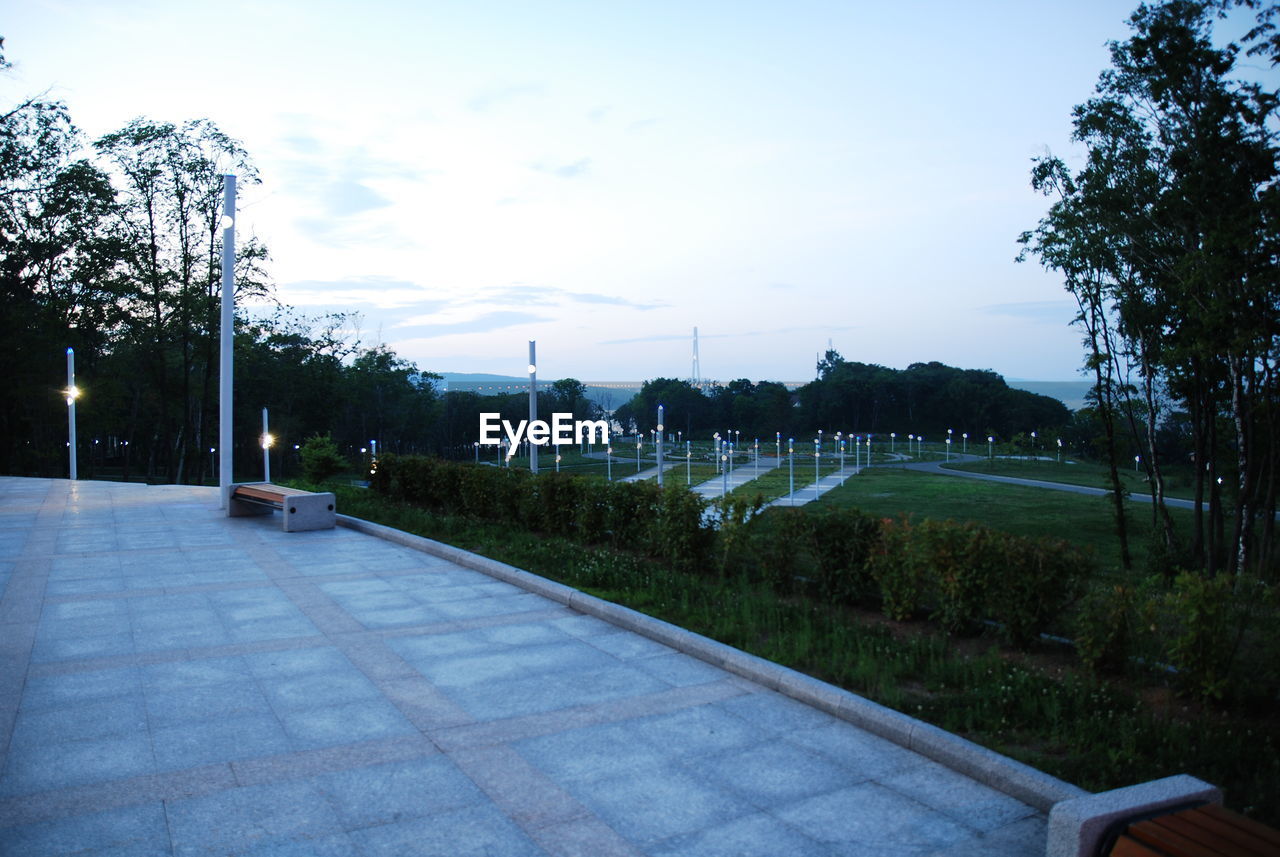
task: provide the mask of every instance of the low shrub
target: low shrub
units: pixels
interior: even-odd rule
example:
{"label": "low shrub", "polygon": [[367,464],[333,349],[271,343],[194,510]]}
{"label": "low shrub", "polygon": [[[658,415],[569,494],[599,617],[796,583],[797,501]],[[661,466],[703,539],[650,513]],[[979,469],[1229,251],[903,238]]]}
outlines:
{"label": "low shrub", "polygon": [[350,466],[349,462],[342,456],[336,444],[329,434],[321,435],[317,434],[305,440],[300,451],[304,478],[309,482],[318,485],[329,480]]}
{"label": "low shrub", "polygon": [[869,572],[879,587],[883,612],[890,618],[901,621],[911,618],[921,610],[929,590],[930,573],[921,556],[920,541],[916,536],[916,528],[906,516],[897,520],[884,519],[881,523],[879,540],[871,552]]}

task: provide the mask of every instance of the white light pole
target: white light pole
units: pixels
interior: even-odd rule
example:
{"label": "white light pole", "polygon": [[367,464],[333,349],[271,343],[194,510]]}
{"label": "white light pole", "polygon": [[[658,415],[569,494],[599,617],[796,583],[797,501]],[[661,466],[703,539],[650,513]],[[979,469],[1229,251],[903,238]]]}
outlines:
{"label": "white light pole", "polygon": [[233,471],[233,358],[235,237],[236,181],[235,175],[224,175],[224,196],[222,266],[222,287],[220,310],[219,407],[219,468],[220,508],[228,509]]}
{"label": "white light pole", "polygon": [[641,468],[642,435],[637,431],[636,438],[636,470],[637,474],[640,472]]}
{"label": "white light pole", "polygon": [[815,441],[814,453],[815,459],[815,495],[818,489],[817,484],[821,477],[820,472],[821,440],[820,435]]}
{"label": "white light pole", "polygon": [[993,460],[993,447],[994,437],[989,435],[987,439],[988,445],[989,460]]}
{"label": "white light pole", "polygon": [[721,463],[722,483],[722,493],[721,498],[723,500],[727,493],[728,469],[727,465],[725,461],[727,457],[726,446],[722,446],[719,458]]}
{"label": "white light pole", "polygon": [[891,453],[895,452],[896,448],[896,432],[890,432],[891,440]]}
{"label": "white light pole", "polygon": [[74,371],[74,350],[69,346],[66,350],[67,364],[67,387],[65,393],[66,402],[68,407],[68,418],[69,478],[73,481],[78,481],[76,421],[75,402],[79,395],[79,391],[75,384]]}
{"label": "white light pole", "polygon": [[946,444],[946,454],[945,461],[949,462],[950,453],[952,441],[952,437],[947,437],[945,442]]}
{"label": "white light pole", "polygon": [[607,473],[607,477],[608,481],[612,482],[612,447],[610,443],[606,449]]}
{"label": "white light pole", "polygon": [[657,413],[657,438],[656,455],[658,471],[657,481],[660,488],[664,486],[664,475],[663,471],[664,455],[664,434],[665,430],[664,419],[664,406],[659,404]]}
{"label": "white light pole", "polygon": [[269,483],[271,481],[270,472],[269,449],[272,443],[273,439],[268,430],[268,410],[265,406],[262,410],[262,425],[261,446],[263,450],[264,476],[264,481]]}
{"label": "white light pole", "polygon": [[776,432],[776,454],[779,461],[781,457],[781,443],[780,432]]}
{"label": "white light pole", "polygon": [[794,438],[788,438],[788,445],[789,476],[790,482],[789,492],[790,496],[790,505],[794,506]]}
{"label": "white light pole", "polygon": [[[528,341],[529,348],[528,352],[529,358],[528,364],[529,384],[529,422],[531,427],[537,417],[537,392],[536,369],[536,341]],[[530,441],[529,448],[530,471],[536,474],[538,471],[537,446]]]}
{"label": "white light pole", "polygon": [[754,442],[755,462],[755,475],[758,479],[759,471],[759,440],[757,437]]}
{"label": "white light pole", "polygon": [[687,485],[691,485],[691,441],[685,441],[686,447],[686,475]]}
{"label": "white light pole", "polygon": [[1057,448],[1057,463],[1061,463],[1062,440],[1059,437],[1056,442]]}
{"label": "white light pole", "polygon": [[962,436],[963,440],[963,452],[967,454],[967,442],[969,435],[966,431]]}
{"label": "white light pole", "polygon": [[480,446],[479,441],[474,442],[475,458],[475,463],[479,465],[479,448]]}

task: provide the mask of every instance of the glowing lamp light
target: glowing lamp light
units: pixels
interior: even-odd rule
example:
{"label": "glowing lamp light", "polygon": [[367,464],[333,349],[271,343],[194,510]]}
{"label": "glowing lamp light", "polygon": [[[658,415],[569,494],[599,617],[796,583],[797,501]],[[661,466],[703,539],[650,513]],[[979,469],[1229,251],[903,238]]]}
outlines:
{"label": "glowing lamp light", "polygon": [[528,373],[533,375],[536,371],[536,366],[531,363],[528,366]]}
{"label": "glowing lamp light", "polygon": [[273,436],[269,433],[262,435],[262,447],[265,449],[269,449],[273,445],[275,440]]}

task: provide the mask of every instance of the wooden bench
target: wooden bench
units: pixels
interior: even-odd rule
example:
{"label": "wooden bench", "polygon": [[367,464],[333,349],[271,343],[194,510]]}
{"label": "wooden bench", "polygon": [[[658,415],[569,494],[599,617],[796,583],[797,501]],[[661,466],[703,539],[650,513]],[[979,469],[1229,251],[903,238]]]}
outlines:
{"label": "wooden bench", "polygon": [[1206,804],[1174,812],[1129,822],[1120,829],[1109,848],[1105,844],[1102,853],[1111,857],[1280,857],[1280,832],[1239,814],[1213,804]]}
{"label": "wooden bench", "polygon": [[336,500],[334,493],[317,493],[266,483],[233,484],[228,505],[228,514],[233,517],[272,514],[277,508],[283,512],[283,529],[287,532],[303,531],[334,528],[336,520],[335,506]]}

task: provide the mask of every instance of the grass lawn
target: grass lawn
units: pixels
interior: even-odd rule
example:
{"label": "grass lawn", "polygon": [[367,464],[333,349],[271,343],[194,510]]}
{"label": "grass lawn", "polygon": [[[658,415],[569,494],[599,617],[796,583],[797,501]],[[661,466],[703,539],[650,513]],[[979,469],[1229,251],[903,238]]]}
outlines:
{"label": "grass lawn", "polygon": [[[1039,488],[987,482],[891,468],[871,468],[824,495],[817,503],[855,507],[867,513],[892,518],[904,513],[914,517],[972,521],[1017,535],[1058,537],[1095,551],[1105,571],[1119,571],[1119,552],[1110,502],[1105,497],[1093,497]],[[1151,505],[1129,502],[1130,550],[1139,568],[1151,536]],[[1170,509],[1176,523],[1190,532],[1191,511]]]}
{"label": "grass lawn", "polygon": [[[1110,490],[1110,478],[1107,466],[1091,462],[1006,459],[980,460],[982,461],[945,464],[945,468],[997,475],[1086,486]],[[1185,469],[1165,472],[1166,496],[1193,500],[1194,488]],[[1123,483],[1132,494],[1151,494],[1151,487],[1144,472],[1137,472],[1130,466],[1121,468],[1119,472]]]}

